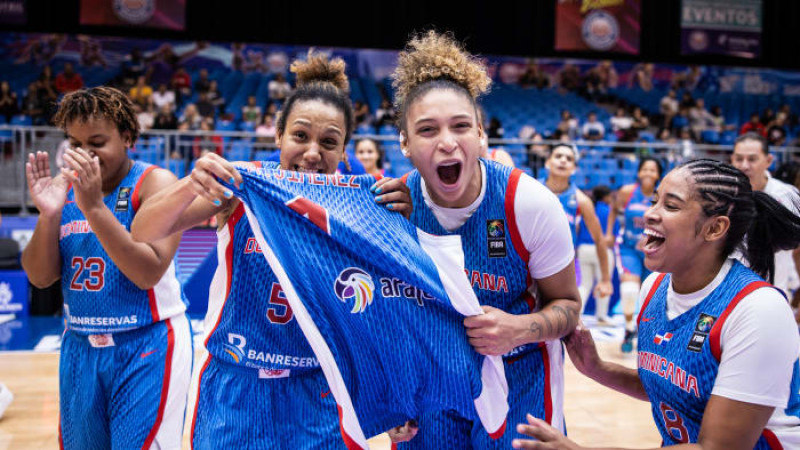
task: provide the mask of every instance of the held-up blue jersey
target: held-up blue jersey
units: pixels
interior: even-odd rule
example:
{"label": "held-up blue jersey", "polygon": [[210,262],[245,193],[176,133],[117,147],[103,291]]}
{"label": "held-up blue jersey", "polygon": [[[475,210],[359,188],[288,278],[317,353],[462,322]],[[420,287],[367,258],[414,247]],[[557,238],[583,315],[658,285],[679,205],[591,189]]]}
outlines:
{"label": "held-up blue jersey", "polygon": [[[285,376],[319,369],[319,363],[295,319],[293,311],[279,282],[266,260],[252,230],[243,204],[239,204],[226,223],[217,233],[218,241],[217,245],[218,265],[209,291],[209,307],[205,324],[208,331],[205,344],[210,354],[222,361],[239,366],[269,370],[272,376]],[[267,168],[277,168],[278,164],[274,162],[256,163]]]}
{"label": "held-up blue jersey", "polygon": [[651,205],[652,196],[645,196],[642,192],[641,188],[637,182],[625,206],[624,213],[624,226],[622,244],[631,248],[635,248],[638,242],[642,237],[644,229],[644,213]]}
{"label": "held-up blue jersey", "polygon": [[435,262],[422,245],[461,249],[457,237],[441,242],[436,237],[419,234],[405,218],[376,204],[369,188],[376,180],[371,176],[309,174],[269,169],[243,171],[244,182],[236,194],[242,199],[248,219],[263,253],[281,285],[296,319],[315,353],[340,410],[343,437],[350,448],[366,448],[366,436],[377,434],[424,413],[449,409],[482,422],[490,433],[502,433],[505,427],[507,385],[500,358],[477,355],[469,344],[463,325],[463,315],[481,313],[479,305],[464,275],[459,251],[438,255]]}
{"label": "held-up blue jersey", "polygon": [[[80,334],[113,333],[137,328],[161,321],[184,312],[186,307],[186,300],[176,276],[176,270],[173,262],[156,285],[148,290],[140,289],[120,271],[105,251],[75,202],[75,192],[70,187],[62,214],[59,239],[62,271],[61,279],[67,328]],[[115,190],[104,198],[104,203],[128,232],[139,205],[139,191],[142,181],[156,167],[140,162],[133,162],[128,173]]]}
{"label": "held-up blue jersey", "polygon": [[[741,299],[754,290],[770,285],[736,260],[721,285],[694,307],[672,320],[667,319],[667,294],[670,282],[669,274],[660,275],[649,292],[639,317],[638,373],[651,403],[652,412],[665,446],[697,442],[705,408],[710,398],[717,374],[721,357],[720,336],[725,320]],[[800,380],[797,361],[795,363],[788,408],[783,413],[788,416],[797,416],[800,411]],[[755,446],[759,449],[780,448],[773,445],[781,440],[767,427]]]}
{"label": "held-up blue jersey", "polygon": [[577,196],[577,187],[574,183],[570,183],[568,189],[557,195],[558,198],[567,216],[573,241],[573,246],[577,248],[577,230],[579,222],[580,212]]}

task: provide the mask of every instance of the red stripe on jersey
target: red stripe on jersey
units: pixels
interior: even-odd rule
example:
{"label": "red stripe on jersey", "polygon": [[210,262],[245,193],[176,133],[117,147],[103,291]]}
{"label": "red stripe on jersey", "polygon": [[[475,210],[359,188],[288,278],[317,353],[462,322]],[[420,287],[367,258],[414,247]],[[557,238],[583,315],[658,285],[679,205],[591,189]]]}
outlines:
{"label": "red stripe on jersey", "polygon": [[489,433],[489,436],[493,439],[497,439],[501,438],[504,434],[507,426],[507,418],[495,432]]}
{"label": "red stripe on jersey", "polygon": [[148,300],[149,298],[149,304],[154,324],[155,323],[160,321],[160,316],[158,312],[157,301],[155,292],[153,287],[147,290]]}
{"label": "red stripe on jersey", "polygon": [[355,449],[362,450],[362,447],[351,438],[346,432],[343,426],[342,421],[342,417],[343,415],[341,406],[337,404],[337,409],[339,418],[340,430],[343,440],[346,446],[349,450],[353,450]]}
{"label": "red stripe on jersey", "polygon": [[137,182],[131,195],[131,204],[134,212],[136,212],[140,205],[140,200],[139,196],[140,188],[144,180],[157,166],[153,165],[146,169],[139,178]]}
{"label": "red stripe on jersey", "polygon": [[721,360],[721,345],[720,347],[721,332],[724,324],[730,314],[742,299],[757,289],[764,287],[770,287],[771,285],[764,281],[754,281],[745,286],[733,299],[713,325],[709,335],[710,344],[709,343],[712,354],[718,362]]}
{"label": "red stripe on jersey", "polygon": [[194,437],[197,419],[198,412],[198,408],[200,401],[200,389],[202,378],[211,360],[211,356],[212,355],[208,354],[206,361],[203,366],[200,370],[198,377],[197,390],[197,394],[195,398],[195,406],[192,418],[191,426],[190,441],[190,447],[194,449]]}
{"label": "red stripe on jersey", "polygon": [[252,161],[252,164],[256,166],[258,168],[262,168],[263,166],[261,161]]}
{"label": "red stripe on jersey", "polygon": [[61,420],[60,413],[59,414],[58,432],[58,436],[59,446],[60,450],[64,450],[63,437],[61,424]]}
{"label": "red stripe on jersey", "polygon": [[167,327],[167,339],[168,343],[165,361],[165,366],[163,382],[161,393],[161,398],[155,423],[148,436],[142,448],[146,450],[150,448],[156,436],[162,421],[168,398],[171,373],[172,367],[171,367],[174,348],[174,332],[170,318],[164,322]]}
{"label": "red stripe on jersey", "polygon": [[515,198],[520,177],[523,172],[518,169],[514,169],[510,174],[505,196],[505,203],[506,219],[508,223],[508,230],[514,247],[523,262],[528,263],[529,258],[529,254],[523,243],[516,220],[515,209]]}
{"label": "red stripe on jersey", "polygon": [[240,202],[225,224],[228,230],[229,237],[229,241],[225,250],[226,272],[226,284],[225,299],[216,322],[208,334],[204,344],[207,348],[208,342],[221,321],[228,298],[230,294],[232,281],[232,275],[233,255],[235,235],[235,226],[245,213],[244,205]]}
{"label": "red stripe on jersey", "polygon": [[762,435],[765,439],[770,449],[775,450],[782,450],[783,447],[776,435],[772,431],[768,429],[763,429]]}
{"label": "red stripe on jersey", "polygon": [[549,353],[546,345],[541,345],[540,349],[542,356],[544,375],[544,396],[545,416],[545,420],[547,423],[552,425],[552,419],[553,411],[551,387]]}
{"label": "red stripe on jersey", "polygon": [[662,273],[662,274],[658,275],[646,297],[645,301],[643,303],[636,321],[637,325],[641,322],[642,316],[648,305],[653,296],[662,282],[666,274]]}
{"label": "red stripe on jersey", "polygon": [[639,187],[638,183],[634,185],[634,189],[632,189],[630,194],[628,198],[625,203],[624,209],[627,208],[634,195],[636,191]]}

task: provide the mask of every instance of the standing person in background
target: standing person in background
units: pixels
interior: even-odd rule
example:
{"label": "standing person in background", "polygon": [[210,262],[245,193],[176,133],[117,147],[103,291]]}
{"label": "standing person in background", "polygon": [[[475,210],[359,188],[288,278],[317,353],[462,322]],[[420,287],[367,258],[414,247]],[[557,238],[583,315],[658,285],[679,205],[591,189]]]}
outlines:
{"label": "standing person in background", "polygon": [[70,145],[63,156],[65,165],[58,175],[52,176],[47,152],[29,155],[26,171],[30,194],[40,213],[32,238],[22,254],[22,264],[33,286],[44,289],[60,279],[64,295],[65,331],[62,338],[59,369],[60,414],[59,439],[62,448],[180,448],[192,362],[192,342],[185,301],[173,261],[181,237],[178,233],[150,243],[133,242],[129,229],[141,203],[176,181],[169,171],[128,159],[127,151],[140,135],[132,101],[123,93],[113,88],[98,87],[66,94],[55,117],[55,123],[67,133]]}
{"label": "standing person in background", "polygon": [[[545,184],[558,198],[567,216],[572,236],[573,246],[577,247],[577,236],[579,227],[587,229],[595,243],[595,254],[586,259],[594,261],[599,267],[598,283],[595,291],[598,297],[605,298],[607,307],[607,300],[613,292],[613,288],[611,284],[611,263],[607,256],[608,252],[601,225],[592,200],[581,191],[571,180],[577,168],[577,162],[579,155],[577,148],[570,144],[556,144],[551,150],[545,164],[548,171],[548,176]],[[581,314],[588,298],[592,283],[585,289],[587,283],[582,281],[579,291],[581,295]],[[581,278],[594,281],[590,273],[581,270]]]}
{"label": "standing person in background", "polygon": [[[773,178],[770,174],[768,169],[772,165],[774,158],[769,152],[769,146],[765,137],[758,133],[748,132],[738,137],[735,142],[732,158],[732,165],[743,172],[748,178],[753,191],[760,191],[768,194],[788,209],[796,214],[800,215],[800,193],[796,187]],[[792,290],[797,289],[800,276],[794,261],[792,249],[776,252],[774,256],[775,262],[774,285],[778,288],[788,297],[792,295]],[[800,252],[800,248],[795,248],[794,253]]]}
{"label": "standing person in background", "polygon": [[[465,257],[465,267],[485,314],[466,318],[464,322],[470,342],[479,354],[503,356],[509,391],[509,423],[515,423],[529,412],[563,430],[563,355],[559,338],[573,330],[579,318],[580,298],[575,281],[574,254],[566,218],[555,196],[540,183],[518,170],[479,158],[484,132],[478,117],[477,97],[486,91],[490,83],[485,67],[449,36],[431,31],[413,38],[399,57],[393,77],[399,121],[401,149],[417,168],[406,177],[414,207],[410,219],[413,224],[428,233],[439,235],[460,235]],[[509,448],[514,430],[506,430],[502,436],[490,436],[480,424],[464,419],[450,410],[418,417],[419,435],[407,443],[410,448]]]}
{"label": "standing person in background", "polygon": [[84,85],[84,81],[79,73],[75,72],[72,63],[67,62],[64,66],[63,72],[58,74],[55,79],[55,87],[59,94],[66,94],[81,89]]}
{"label": "standing person in background", "polygon": [[609,214],[606,231],[606,242],[614,243],[616,238],[612,235],[618,214],[623,217],[624,223],[618,253],[618,269],[620,273],[620,300],[625,320],[625,332],[621,349],[625,354],[633,351],[633,340],[635,336],[635,327],[634,316],[642,280],[648,276],[650,272],[644,265],[644,257],[639,242],[643,235],[644,225],[644,212],[649,208],[652,197],[658,183],[662,176],[662,167],[659,161],[651,157],[644,157],[640,159],[637,174],[637,183],[623,186],[617,194],[615,203]]}
{"label": "standing person in background", "polygon": [[[577,256],[580,269],[581,281],[579,286],[582,302],[582,313],[593,286],[603,280],[603,271],[599,252],[596,242],[606,242],[605,236],[610,207],[613,202],[613,195],[610,188],[600,184],[592,189],[592,200],[599,223],[603,227],[602,234],[598,240],[586,226],[579,226]],[[595,289],[594,295],[595,303],[595,318],[600,325],[611,325],[611,320],[608,314],[610,295]],[[613,247],[606,246],[606,258],[609,277],[613,269],[614,254]]]}

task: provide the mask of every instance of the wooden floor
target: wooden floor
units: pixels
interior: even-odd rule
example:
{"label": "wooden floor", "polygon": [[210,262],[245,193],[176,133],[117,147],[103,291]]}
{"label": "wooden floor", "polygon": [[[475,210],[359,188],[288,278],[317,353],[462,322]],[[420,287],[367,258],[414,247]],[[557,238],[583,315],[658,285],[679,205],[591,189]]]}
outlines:
{"label": "wooden floor", "polygon": [[[58,405],[57,370],[59,356],[55,353],[7,352],[0,354],[0,381],[6,384],[15,395],[15,400],[0,421],[0,450],[13,449],[49,449],[58,448],[57,431]],[[568,361],[565,370],[565,412],[568,430],[571,437],[581,444],[603,446],[608,445],[634,447],[658,447],[661,441],[652,420],[649,404],[628,397],[605,388],[582,376]],[[597,343],[604,358],[624,363],[631,367],[635,366],[634,355],[621,355],[618,344],[608,343]],[[370,440],[371,448],[388,449],[388,440],[384,435]],[[184,441],[184,448],[188,448],[188,436]]]}

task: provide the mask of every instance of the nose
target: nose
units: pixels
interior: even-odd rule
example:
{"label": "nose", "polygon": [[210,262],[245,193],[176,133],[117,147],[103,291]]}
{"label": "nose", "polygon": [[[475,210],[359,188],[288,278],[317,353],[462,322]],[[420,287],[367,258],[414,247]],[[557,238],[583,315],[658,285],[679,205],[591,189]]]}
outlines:
{"label": "nose", "polygon": [[657,212],[657,204],[652,205],[645,211],[644,216],[645,224],[653,224],[659,222],[660,218]]}
{"label": "nose", "polygon": [[305,151],[303,155],[304,159],[310,162],[316,162],[321,159],[321,155],[319,145],[315,142],[311,142],[308,147]]}
{"label": "nose", "polygon": [[454,151],[457,147],[457,141],[455,135],[448,130],[444,130],[441,135],[438,145],[438,148],[446,152],[450,153]]}

